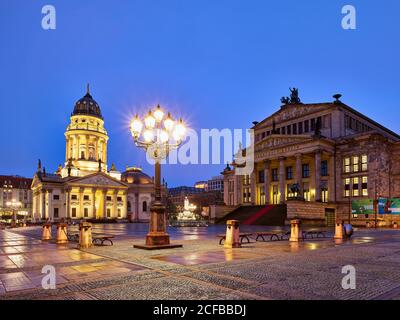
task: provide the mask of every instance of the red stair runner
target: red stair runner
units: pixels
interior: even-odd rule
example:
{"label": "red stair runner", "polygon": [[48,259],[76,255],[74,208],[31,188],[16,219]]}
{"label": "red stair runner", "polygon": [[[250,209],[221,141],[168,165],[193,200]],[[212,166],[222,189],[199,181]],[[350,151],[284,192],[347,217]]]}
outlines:
{"label": "red stair runner", "polygon": [[274,206],[272,205],[267,205],[267,206],[263,208],[259,211],[245,220],[242,224],[245,225],[250,225],[252,224],[261,217],[269,212]]}

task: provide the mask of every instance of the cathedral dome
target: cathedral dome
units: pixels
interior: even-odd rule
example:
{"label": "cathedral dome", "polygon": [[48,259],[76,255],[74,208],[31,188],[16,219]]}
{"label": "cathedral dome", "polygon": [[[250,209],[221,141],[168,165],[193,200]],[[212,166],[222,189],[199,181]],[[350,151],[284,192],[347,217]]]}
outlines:
{"label": "cathedral dome", "polygon": [[90,94],[89,89],[89,84],[87,87],[87,91],[86,95],[77,101],[74,108],[72,115],[86,115],[98,117],[98,118],[103,119],[101,112],[100,107],[96,101],[94,100]]}
{"label": "cathedral dome", "polygon": [[142,172],[142,168],[132,167],[128,167],[125,172],[122,173],[121,179],[123,182],[127,182],[129,184],[152,184],[153,182],[152,178],[146,174]]}

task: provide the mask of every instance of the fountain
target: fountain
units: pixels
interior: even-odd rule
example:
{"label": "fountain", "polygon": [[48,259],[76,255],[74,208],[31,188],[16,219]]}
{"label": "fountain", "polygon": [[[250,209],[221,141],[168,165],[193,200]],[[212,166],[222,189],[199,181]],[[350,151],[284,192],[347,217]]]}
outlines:
{"label": "fountain", "polygon": [[195,210],[198,209],[196,205],[190,203],[188,197],[187,199],[187,195],[184,200],[184,206],[183,211],[179,212],[176,220],[170,221],[170,225],[176,227],[193,227],[208,226],[208,222],[204,220],[198,219],[196,213],[195,215]]}

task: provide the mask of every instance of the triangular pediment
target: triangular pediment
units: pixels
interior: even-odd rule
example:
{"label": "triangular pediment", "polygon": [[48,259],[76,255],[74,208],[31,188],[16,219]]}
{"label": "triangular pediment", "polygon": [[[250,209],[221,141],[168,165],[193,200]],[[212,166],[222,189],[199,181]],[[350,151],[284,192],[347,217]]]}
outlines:
{"label": "triangular pediment", "polygon": [[128,186],[124,183],[104,173],[100,172],[98,172],[90,175],[73,179],[72,179],[66,183],[69,185],[83,185],[94,186],[115,187],[126,187]]}
{"label": "triangular pediment", "polygon": [[284,106],[279,110],[274,113],[256,125],[255,129],[258,130],[267,127],[272,126],[274,121],[278,124],[278,123],[292,119],[296,119],[306,115],[318,112],[327,110],[328,108],[332,108],[335,106],[331,103],[322,103],[320,104],[306,104],[288,105]]}

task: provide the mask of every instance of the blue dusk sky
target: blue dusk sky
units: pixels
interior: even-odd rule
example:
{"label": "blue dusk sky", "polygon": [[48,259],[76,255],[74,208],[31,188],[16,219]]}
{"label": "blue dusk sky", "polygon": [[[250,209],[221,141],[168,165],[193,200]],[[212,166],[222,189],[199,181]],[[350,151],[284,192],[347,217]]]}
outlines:
{"label": "blue dusk sky", "polygon": [[[128,129],[129,116],[137,112],[146,112],[151,105],[159,103],[176,115],[181,115],[192,128],[248,128],[254,120],[261,120],[280,108],[280,98],[289,94],[288,87],[298,87],[301,99],[306,103],[332,101],[334,93],[343,93],[342,101],[394,131],[399,133],[400,35],[400,0],[367,0],[359,1],[283,0],[277,1],[255,0],[107,0],[0,0],[0,174],[18,174],[32,178],[39,157],[48,171],[53,172],[65,159],[65,131],[75,102],[85,94],[86,82],[90,83],[92,96],[100,104],[110,138],[108,146],[109,165],[114,162],[121,171],[127,165],[140,165],[152,176],[154,168],[146,162],[144,151],[135,147]],[[222,165],[164,165],[163,174],[170,186],[189,185],[217,174],[223,169]],[[347,4],[355,6],[357,13],[357,30],[345,30],[341,27],[342,7]],[[45,30],[41,28],[42,7],[48,3],[56,8],[56,30]]]}

